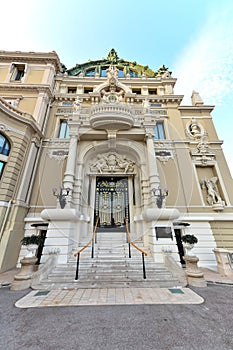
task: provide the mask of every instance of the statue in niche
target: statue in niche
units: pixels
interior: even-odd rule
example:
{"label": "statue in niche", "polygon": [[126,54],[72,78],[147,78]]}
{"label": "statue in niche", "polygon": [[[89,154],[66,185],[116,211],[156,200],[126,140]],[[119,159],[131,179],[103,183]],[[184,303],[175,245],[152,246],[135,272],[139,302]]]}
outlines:
{"label": "statue in niche", "polygon": [[81,109],[81,100],[80,100],[77,98],[76,98],[73,104],[73,109],[74,113],[79,113]]}
{"label": "statue in niche", "polygon": [[196,120],[194,119],[193,119],[189,127],[190,134],[195,138],[199,138],[203,135],[201,135],[201,130]]}
{"label": "statue in niche", "polygon": [[207,201],[209,205],[219,204],[223,205],[225,204],[221,197],[220,197],[216,183],[218,180],[218,178],[216,177],[212,177],[211,179],[205,178],[201,180],[201,187],[204,191],[205,188],[207,191]]}
{"label": "statue in niche", "polygon": [[146,97],[145,101],[144,99],[142,103],[143,107],[143,111],[146,112],[150,112],[150,103],[148,99]]}

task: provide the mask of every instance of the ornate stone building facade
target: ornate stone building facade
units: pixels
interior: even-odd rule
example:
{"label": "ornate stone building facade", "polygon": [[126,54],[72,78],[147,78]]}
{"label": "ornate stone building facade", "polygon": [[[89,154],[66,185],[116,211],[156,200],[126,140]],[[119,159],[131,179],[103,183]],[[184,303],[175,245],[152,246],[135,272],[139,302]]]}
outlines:
{"label": "ornate stone building facade", "polygon": [[194,233],[198,238],[199,242],[195,249],[202,266],[216,266],[213,248],[217,247],[233,249],[233,208],[232,179],[211,116],[213,106],[205,105],[198,93],[194,91],[189,106],[181,105],[183,96],[173,93],[176,80],[165,65],[153,72],[149,67],[119,58],[113,48],[106,58],[81,64],[69,69],[62,65],[56,53],[14,52],[0,51],[0,187],[1,253],[0,260],[1,272],[13,268],[24,254],[20,241],[24,235],[41,234],[44,238],[40,261],[44,262],[53,248],[59,249],[59,263],[66,264],[69,257],[81,241],[87,242],[98,217],[100,229],[107,231],[113,227],[124,227],[126,220],[130,223],[132,239],[140,242],[156,261],[161,262],[163,258],[163,251],[169,250],[176,261],[182,260],[182,244],[179,238],[185,233]]}

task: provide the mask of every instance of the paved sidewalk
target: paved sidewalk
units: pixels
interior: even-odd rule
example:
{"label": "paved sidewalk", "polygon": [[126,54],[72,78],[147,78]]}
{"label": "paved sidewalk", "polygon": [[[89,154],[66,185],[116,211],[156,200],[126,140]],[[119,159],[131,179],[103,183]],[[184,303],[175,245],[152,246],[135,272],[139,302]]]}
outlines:
{"label": "paved sidewalk", "polygon": [[204,299],[188,288],[108,288],[103,288],[101,289],[79,289],[65,290],[39,291],[32,291],[20,300],[16,302],[15,306],[19,308],[43,307],[54,306],[81,306],[118,305],[153,304],[200,304],[204,302]]}
{"label": "paved sidewalk", "polygon": [[[189,288],[100,288],[98,289],[65,289],[46,291],[39,291],[35,290],[31,291],[21,299],[16,302],[16,307],[21,308],[29,308],[55,306],[76,306],[125,305],[154,304],[201,304],[205,300]],[[233,279],[221,276],[220,274],[212,270],[202,268],[205,278],[208,283],[225,284],[233,284]],[[0,286],[2,287],[10,285],[13,280],[15,275],[19,271],[16,269],[0,274]]]}

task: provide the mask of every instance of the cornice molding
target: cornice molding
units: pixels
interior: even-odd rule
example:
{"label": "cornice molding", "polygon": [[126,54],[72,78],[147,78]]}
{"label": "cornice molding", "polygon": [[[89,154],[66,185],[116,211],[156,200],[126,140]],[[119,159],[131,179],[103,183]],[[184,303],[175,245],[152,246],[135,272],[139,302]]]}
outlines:
{"label": "cornice molding", "polygon": [[8,115],[13,118],[22,123],[26,124],[30,127],[41,137],[42,137],[42,134],[40,128],[33,117],[33,116],[28,113],[23,112],[18,109],[10,104],[8,104],[5,100],[0,97],[0,110],[1,110]]}
{"label": "cornice molding", "polygon": [[215,107],[214,105],[202,105],[200,106],[179,106],[178,109],[179,110],[183,112],[193,111],[197,110],[195,111],[203,111],[201,110],[212,112]]}
{"label": "cornice molding", "polygon": [[53,95],[49,85],[30,84],[24,84],[20,83],[16,84],[12,83],[0,83],[0,92],[12,91],[17,92],[17,91],[21,92],[21,96],[22,95],[22,91],[32,92],[41,93],[39,92],[44,92],[48,94],[50,99],[51,97],[52,99]]}
{"label": "cornice molding", "polygon": [[54,51],[45,53],[43,52],[31,52],[11,51],[4,51],[0,50],[0,62],[6,62],[17,61],[25,63],[29,62],[40,63],[46,64],[49,63],[53,64],[55,66],[56,72],[62,72],[62,68],[60,60],[56,52]]}

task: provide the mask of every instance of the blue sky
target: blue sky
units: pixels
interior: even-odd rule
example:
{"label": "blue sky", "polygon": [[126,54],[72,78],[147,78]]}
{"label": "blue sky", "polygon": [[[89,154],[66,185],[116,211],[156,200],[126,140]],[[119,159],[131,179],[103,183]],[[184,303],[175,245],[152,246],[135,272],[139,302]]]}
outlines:
{"label": "blue sky", "polygon": [[0,50],[39,51],[50,51],[55,50],[64,64],[70,68],[89,59],[98,59],[106,56],[111,48],[115,48],[119,57],[148,66],[155,71],[163,64],[169,68],[177,79],[176,93],[184,95],[184,100],[182,104],[191,104],[190,97],[193,90],[198,91],[206,104],[216,105],[215,110],[212,114],[219,138],[224,140],[223,149],[233,175],[233,58],[233,0],[227,0],[146,0],[139,2],[135,0],[84,0],[7,0],[1,6],[1,14],[5,10],[6,15],[1,19],[0,26],[1,33]]}

